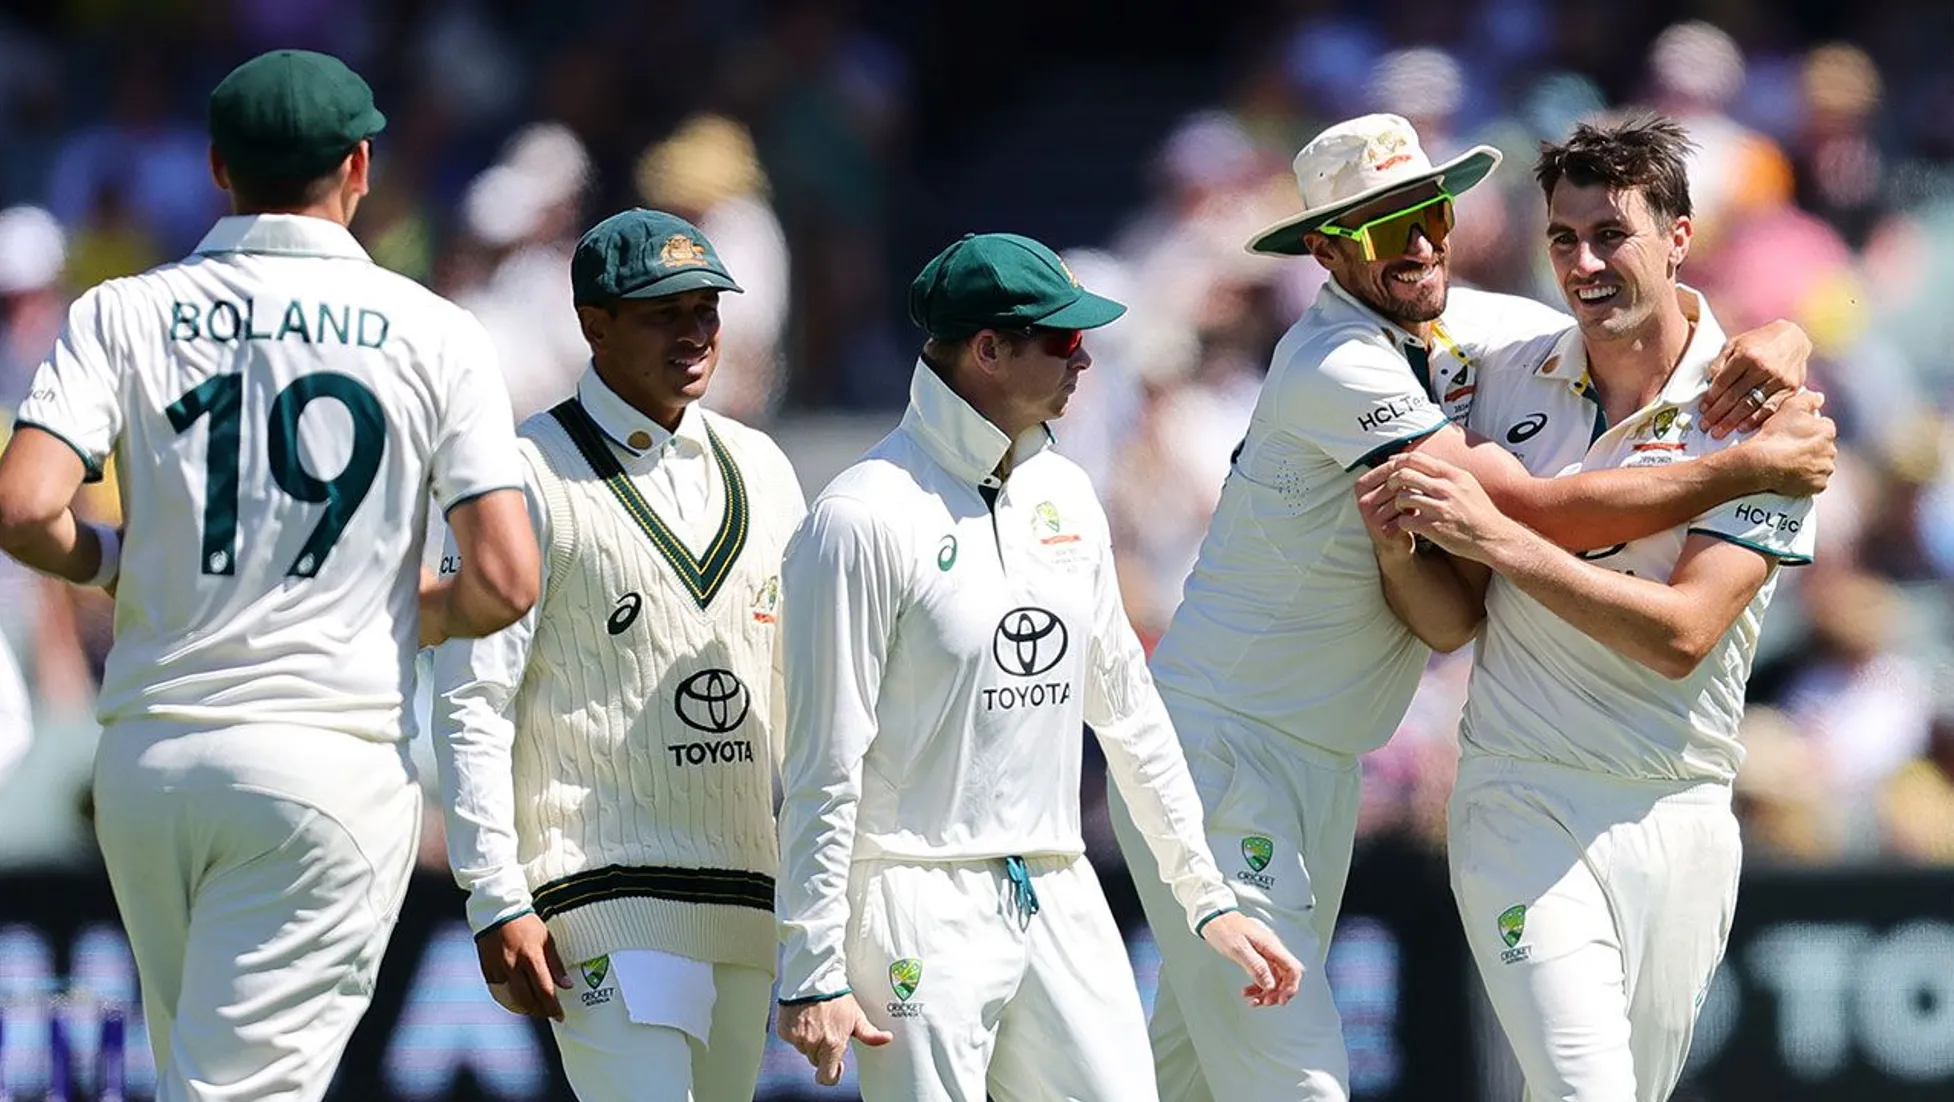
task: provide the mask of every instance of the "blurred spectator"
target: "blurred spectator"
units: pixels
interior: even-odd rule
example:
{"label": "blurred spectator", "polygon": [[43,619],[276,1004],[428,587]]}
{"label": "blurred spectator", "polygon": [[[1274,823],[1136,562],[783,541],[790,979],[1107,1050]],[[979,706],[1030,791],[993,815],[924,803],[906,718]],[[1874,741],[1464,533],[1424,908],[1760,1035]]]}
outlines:
{"label": "blurred spectator", "polygon": [[590,355],[576,316],[570,284],[570,258],[581,232],[583,200],[590,183],[591,164],[582,142],[563,125],[544,123],[525,128],[510,141],[499,161],[474,179],[463,200],[463,217],[472,240],[485,251],[486,271],[477,282],[453,289],[453,301],[474,313],[490,333],[518,421],[570,397]]}
{"label": "blurred spectator", "polygon": [[0,405],[12,406],[23,399],[34,371],[52,346],[64,321],[65,302],[59,286],[66,255],[65,235],[53,216],[39,207],[19,206],[0,211]]}
{"label": "blurred spectator", "polygon": [[727,117],[707,114],[691,117],[672,136],[646,149],[637,166],[637,188],[646,205],[677,214],[696,224],[712,240],[743,293],[721,295],[720,310],[722,325],[717,364],[705,402],[708,407],[751,425],[766,425],[783,396],[782,343],[790,291],[789,255],[782,228],[769,203],[769,184],[747,128]]}
{"label": "blurred spectator", "polygon": [[1903,603],[1889,582],[1851,568],[1814,566],[1803,591],[1813,635],[1801,669],[1791,677],[1782,709],[1817,751],[1818,775],[1825,778],[1832,797],[1852,809],[1845,841],[1852,852],[1874,852],[1878,840],[1870,802],[1873,793],[1896,771],[1925,750],[1932,707],[1927,672],[1917,657],[1901,649]]}
{"label": "blurred spectator", "polygon": [[1804,209],[1830,222],[1854,248],[1864,244],[1879,215],[1883,191],[1884,161],[1868,127],[1883,94],[1882,79],[1872,59],[1856,46],[1836,42],[1811,51],[1804,64],[1801,83],[1804,117],[1792,151],[1798,201]]}
{"label": "blurred spectator", "polygon": [[1777,709],[1754,705],[1747,710],[1739,732],[1747,753],[1735,783],[1734,807],[1741,823],[1746,859],[1761,863],[1816,864],[1837,860],[1842,854],[1844,825],[1840,795],[1827,781],[1827,764],[1819,747],[1803,736],[1797,724]]}
{"label": "blurred spectator", "polygon": [[1938,694],[1926,755],[1901,767],[1884,785],[1879,797],[1879,811],[1886,851],[1903,860],[1925,864],[1954,865],[1954,693],[1943,688]]}
{"label": "blurred spectator", "polygon": [[187,254],[226,206],[222,195],[211,179],[206,139],[200,127],[173,113],[173,97],[164,58],[142,49],[116,68],[111,118],[73,134],[57,155],[48,184],[48,206],[64,224],[77,228],[77,256],[89,251],[80,240],[97,233],[123,243],[145,238],[145,248],[126,245],[127,252],[104,250],[116,263],[78,264],[76,279],[83,285],[145,269],[163,257]]}
{"label": "blurred spectator", "polygon": [[1740,222],[1739,214],[1780,204],[1791,189],[1790,167],[1782,151],[1767,137],[1739,124],[1725,110],[1745,84],[1745,59],[1735,41],[1721,29],[1707,22],[1691,21],[1670,26],[1655,40],[1649,55],[1652,108],[1682,121],[1696,146],[1689,163],[1691,195],[1698,227],[1692,255],[1713,252],[1719,235]]}

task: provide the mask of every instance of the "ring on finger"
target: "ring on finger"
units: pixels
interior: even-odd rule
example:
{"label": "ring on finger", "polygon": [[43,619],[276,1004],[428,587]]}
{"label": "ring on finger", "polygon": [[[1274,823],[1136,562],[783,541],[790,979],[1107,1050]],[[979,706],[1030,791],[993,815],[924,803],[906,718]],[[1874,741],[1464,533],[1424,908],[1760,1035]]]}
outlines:
{"label": "ring on finger", "polygon": [[1760,408],[1764,405],[1767,397],[1766,393],[1761,385],[1751,387],[1746,393],[1745,397],[1752,406]]}

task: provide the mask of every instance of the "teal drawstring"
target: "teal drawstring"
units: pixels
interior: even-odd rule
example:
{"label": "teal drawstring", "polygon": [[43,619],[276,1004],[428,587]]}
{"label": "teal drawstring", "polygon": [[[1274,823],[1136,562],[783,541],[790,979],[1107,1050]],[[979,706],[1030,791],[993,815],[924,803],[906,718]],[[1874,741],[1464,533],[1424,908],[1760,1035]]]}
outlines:
{"label": "teal drawstring", "polygon": [[1027,917],[1037,914],[1040,908],[1036,893],[1027,867],[1023,858],[1018,856],[1009,856],[1004,859],[1007,876],[1013,886],[1016,904],[1021,914]]}

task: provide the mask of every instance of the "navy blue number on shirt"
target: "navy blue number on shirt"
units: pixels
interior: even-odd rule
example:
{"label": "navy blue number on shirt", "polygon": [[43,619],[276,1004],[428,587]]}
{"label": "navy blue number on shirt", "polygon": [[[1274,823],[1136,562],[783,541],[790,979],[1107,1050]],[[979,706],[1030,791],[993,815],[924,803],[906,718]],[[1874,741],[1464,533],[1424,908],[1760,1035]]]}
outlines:
{"label": "navy blue number on shirt", "polygon": [[[286,573],[292,577],[315,577],[371,488],[382,462],[387,434],[383,407],[368,387],[347,375],[323,373],[301,377],[283,390],[272,402],[266,436],[270,471],[277,487],[296,500],[325,506],[324,513]],[[183,433],[204,417],[210,417],[202,540],[201,569],[206,576],[235,574],[243,383],[241,374],[215,375],[171,404],[165,411],[176,432]],[[298,427],[305,409],[317,399],[335,399],[349,411],[353,428],[353,450],[344,468],[332,479],[321,479],[306,470],[298,452]]]}

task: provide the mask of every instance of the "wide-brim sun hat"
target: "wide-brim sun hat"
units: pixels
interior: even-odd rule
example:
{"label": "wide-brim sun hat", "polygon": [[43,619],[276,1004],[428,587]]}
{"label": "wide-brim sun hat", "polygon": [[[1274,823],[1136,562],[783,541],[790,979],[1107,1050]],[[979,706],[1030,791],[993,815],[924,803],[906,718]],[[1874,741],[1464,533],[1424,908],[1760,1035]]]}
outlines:
{"label": "wide-brim sun hat", "polygon": [[1249,253],[1279,256],[1307,255],[1304,237],[1331,220],[1391,193],[1437,181],[1449,195],[1458,196],[1480,182],[1502,161],[1500,151],[1482,144],[1435,166],[1424,151],[1413,126],[1401,116],[1372,113],[1331,126],[1305,145],[1292,162],[1304,210],[1259,232],[1245,245]]}

